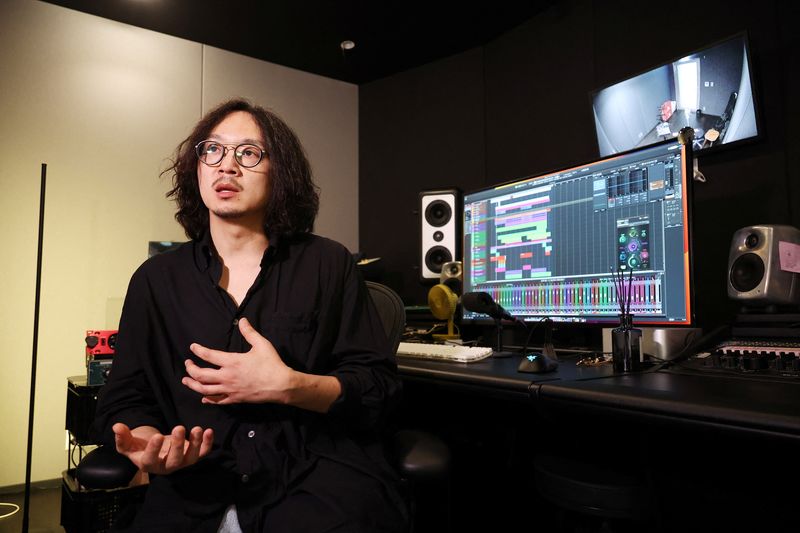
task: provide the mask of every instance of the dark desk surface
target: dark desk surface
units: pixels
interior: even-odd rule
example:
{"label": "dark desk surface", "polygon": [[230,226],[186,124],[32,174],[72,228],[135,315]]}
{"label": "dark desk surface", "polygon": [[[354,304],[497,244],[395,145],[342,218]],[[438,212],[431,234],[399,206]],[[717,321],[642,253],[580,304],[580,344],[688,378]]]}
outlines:
{"label": "dark desk surface", "polygon": [[548,373],[538,374],[523,373],[516,371],[522,356],[515,355],[507,358],[498,358],[490,357],[481,361],[470,363],[456,363],[413,359],[398,357],[398,368],[404,379],[435,385],[455,388],[507,399],[529,401],[535,396],[538,384],[551,381],[587,379],[613,375],[611,367],[607,365],[600,367],[579,367],[575,365],[574,359],[562,361],[557,371]]}
{"label": "dark desk surface", "polygon": [[437,386],[445,386],[506,399],[534,402],[539,409],[555,412],[564,409],[577,409],[633,418],[649,422],[656,421],[728,429],[740,432],[800,439],[800,383],[750,379],[737,376],[725,376],[667,370],[615,375],[610,366],[584,367],[575,365],[575,359],[563,359],[557,371],[546,374],[525,374],[517,372],[520,356],[503,359],[488,359],[475,363],[449,363],[398,358],[398,367],[404,379]]}

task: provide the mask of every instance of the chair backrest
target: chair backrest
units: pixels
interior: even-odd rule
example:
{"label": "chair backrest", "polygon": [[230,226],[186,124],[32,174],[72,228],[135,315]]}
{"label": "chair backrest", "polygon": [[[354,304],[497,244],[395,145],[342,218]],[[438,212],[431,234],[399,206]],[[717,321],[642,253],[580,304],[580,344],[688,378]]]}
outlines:
{"label": "chair backrest", "polygon": [[406,318],[404,305],[398,294],[390,288],[384,285],[375,282],[365,281],[366,285],[373,303],[379,315],[392,350],[392,353],[396,353],[405,325]]}

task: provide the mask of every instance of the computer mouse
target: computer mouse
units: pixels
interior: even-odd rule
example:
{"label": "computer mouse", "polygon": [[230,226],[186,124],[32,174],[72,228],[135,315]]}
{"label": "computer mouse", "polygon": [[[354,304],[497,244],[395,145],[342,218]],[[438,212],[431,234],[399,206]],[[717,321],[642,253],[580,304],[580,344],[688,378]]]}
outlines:
{"label": "computer mouse", "polygon": [[530,353],[522,359],[518,367],[518,372],[535,373],[544,373],[556,370],[558,366],[558,362],[548,357],[541,353]]}

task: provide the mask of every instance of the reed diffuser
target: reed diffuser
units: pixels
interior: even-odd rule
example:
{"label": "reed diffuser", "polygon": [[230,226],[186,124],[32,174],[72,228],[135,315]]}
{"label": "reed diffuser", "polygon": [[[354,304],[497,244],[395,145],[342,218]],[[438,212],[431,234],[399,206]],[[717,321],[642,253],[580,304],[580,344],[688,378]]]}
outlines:
{"label": "reed diffuser", "polygon": [[641,366],[641,341],[642,333],[641,329],[633,327],[633,315],[631,314],[632,286],[633,269],[630,270],[626,286],[624,272],[620,270],[615,272],[612,268],[612,276],[614,280],[620,311],[619,315],[620,325],[612,330],[612,360],[614,372],[630,372],[639,370]]}

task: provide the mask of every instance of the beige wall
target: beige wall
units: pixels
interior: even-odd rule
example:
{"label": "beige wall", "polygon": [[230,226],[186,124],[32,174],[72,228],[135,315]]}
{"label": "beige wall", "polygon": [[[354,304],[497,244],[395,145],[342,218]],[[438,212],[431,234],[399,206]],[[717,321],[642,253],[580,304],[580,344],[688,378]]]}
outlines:
{"label": "beige wall", "polygon": [[[245,95],[278,111],[302,136],[308,135],[307,149],[322,186],[323,208],[317,230],[357,250],[357,87],[231,54],[194,43],[30,0],[4,0],[0,5],[0,240],[2,247],[0,274],[0,357],[5,378],[0,394],[3,415],[0,421],[0,487],[24,483],[33,323],[40,164],[48,164],[32,480],[56,479],[67,464],[64,427],[67,376],[84,374],[83,341],[85,329],[116,328],[121,302],[131,273],[146,258],[148,240],[184,240],[181,228],[172,220],[172,205],[163,198],[169,184],[157,176],[175,147],[205,109],[226,95]],[[338,201],[348,210],[339,212]]]}

